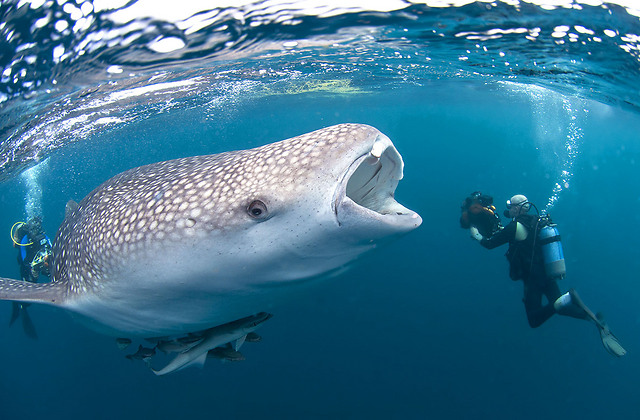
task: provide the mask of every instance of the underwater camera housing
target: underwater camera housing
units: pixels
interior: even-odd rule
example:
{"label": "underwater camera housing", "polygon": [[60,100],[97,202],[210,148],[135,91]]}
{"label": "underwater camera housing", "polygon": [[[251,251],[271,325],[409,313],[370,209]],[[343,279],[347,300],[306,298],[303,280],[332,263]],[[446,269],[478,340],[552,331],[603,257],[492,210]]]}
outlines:
{"label": "underwater camera housing", "polygon": [[472,226],[476,227],[481,235],[485,237],[489,237],[502,228],[502,225],[499,216],[496,212],[496,208],[493,204],[493,197],[483,194],[479,191],[476,191],[466,197],[461,206],[460,226],[464,229],[468,229]]}

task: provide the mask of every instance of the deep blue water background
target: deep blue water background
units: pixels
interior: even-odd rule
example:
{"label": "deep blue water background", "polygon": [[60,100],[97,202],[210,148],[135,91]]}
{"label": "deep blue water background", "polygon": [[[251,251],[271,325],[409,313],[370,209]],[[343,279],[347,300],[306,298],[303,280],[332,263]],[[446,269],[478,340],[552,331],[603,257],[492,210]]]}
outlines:
{"label": "deep blue water background", "polygon": [[[509,196],[522,192],[543,209],[565,160],[562,152],[571,120],[562,110],[562,96],[546,91],[542,109],[527,94],[496,84],[444,80],[426,85],[380,90],[366,94],[337,95],[318,93],[272,96],[239,103],[233,109],[210,116],[198,109],[172,111],[98,135],[81,145],[70,146],[52,156],[41,182],[46,229],[53,234],[62,220],[67,199],[78,200],[106,178],[130,167],[165,159],[256,146],[345,121],[371,124],[389,136],[405,159],[405,176],[396,193],[397,200],[422,214],[424,225],[404,238],[363,258],[350,272],[309,289],[272,312],[276,316],[259,330],[264,341],[242,347],[247,360],[238,364],[209,361],[203,370],[192,369],[157,378],[141,364],[126,360],[111,338],[91,332],[54,308],[33,305],[29,309],[40,336],[36,342],[25,337],[19,325],[3,330],[0,351],[0,411],[2,419],[61,418],[409,418],[564,419],[635,418],[640,411],[637,395],[639,374],[638,253],[640,191],[638,181],[640,117],[635,113],[581,99],[567,98],[575,109],[580,130],[579,147],[570,183],[551,212],[561,231],[569,273],[560,288],[575,287],[589,306],[603,313],[629,353],[617,360],[603,350],[595,327],[585,322],[555,317],[536,331],[528,327],[521,300],[522,284],[508,279],[504,248],[488,252],[472,242],[458,224],[460,201],[477,188],[494,195],[499,211]],[[0,186],[0,227],[6,231],[4,252],[0,252],[0,277],[17,277],[18,271],[8,235],[12,223],[23,218],[24,182],[19,177]],[[0,325],[9,321],[11,303],[0,301]],[[547,131],[543,136],[537,128],[543,125]]]}

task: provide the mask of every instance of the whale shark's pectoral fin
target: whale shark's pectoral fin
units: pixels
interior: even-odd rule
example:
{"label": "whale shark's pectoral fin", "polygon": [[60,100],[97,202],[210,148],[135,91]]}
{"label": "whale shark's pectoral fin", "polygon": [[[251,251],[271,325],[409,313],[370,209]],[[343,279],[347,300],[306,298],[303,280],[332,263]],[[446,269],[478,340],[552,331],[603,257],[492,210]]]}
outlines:
{"label": "whale shark's pectoral fin", "polygon": [[66,285],[60,282],[38,283],[8,279],[4,278],[0,278],[0,300],[9,300],[23,302],[33,302],[53,305],[57,305],[63,302],[66,293]]}

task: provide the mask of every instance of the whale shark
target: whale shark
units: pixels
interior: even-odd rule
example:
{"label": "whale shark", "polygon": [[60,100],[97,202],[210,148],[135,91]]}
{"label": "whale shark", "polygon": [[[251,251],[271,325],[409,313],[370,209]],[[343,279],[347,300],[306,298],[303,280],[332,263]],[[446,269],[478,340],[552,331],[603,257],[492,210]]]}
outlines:
{"label": "whale shark", "polygon": [[269,310],[299,284],[324,278],[341,271],[363,254],[420,226],[421,216],[397,202],[394,193],[403,175],[403,159],[387,135],[368,125],[347,123],[336,125],[252,149],[181,158],[133,168],[106,180],[78,203],[70,201],[54,242],[51,282],[37,284],[0,277],[0,300],[47,304],[64,309],[96,331],[116,337],[170,337],[201,331]]}

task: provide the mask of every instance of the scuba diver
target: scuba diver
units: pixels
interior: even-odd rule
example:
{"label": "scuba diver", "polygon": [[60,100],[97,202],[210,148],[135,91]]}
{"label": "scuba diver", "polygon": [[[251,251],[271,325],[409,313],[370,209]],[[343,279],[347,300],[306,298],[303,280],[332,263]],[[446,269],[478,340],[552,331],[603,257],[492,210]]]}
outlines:
{"label": "scuba diver", "polygon": [[[17,258],[21,274],[21,279],[28,282],[37,283],[39,279],[40,275],[50,276],[52,259],[52,245],[50,240],[44,231],[40,217],[35,216],[29,219],[27,223],[22,222],[18,222],[13,225],[11,231],[11,236],[14,246],[18,248],[18,254]],[[19,317],[22,313],[23,326],[25,333],[32,338],[37,338],[34,326],[26,309],[30,304],[13,302],[12,314],[9,326],[12,325]]]}
{"label": "scuba diver", "polygon": [[[531,328],[537,328],[555,314],[593,321],[598,329],[605,349],[614,356],[621,357],[627,353],[610,330],[600,314],[596,315],[584,304],[574,289],[562,294],[556,281],[565,277],[566,271],[559,233],[556,226],[549,215],[540,215],[536,206],[523,195],[519,194],[506,201],[505,217],[512,219],[508,225],[503,227],[493,205],[491,197],[475,192],[464,200],[462,207],[461,227],[469,229],[472,239],[477,240],[484,248],[491,249],[509,243],[506,255],[510,269],[509,273],[512,280],[522,280],[524,284],[524,303],[528,321]],[[536,210],[536,214],[528,214],[532,207]],[[547,304],[542,304],[545,296]]]}

